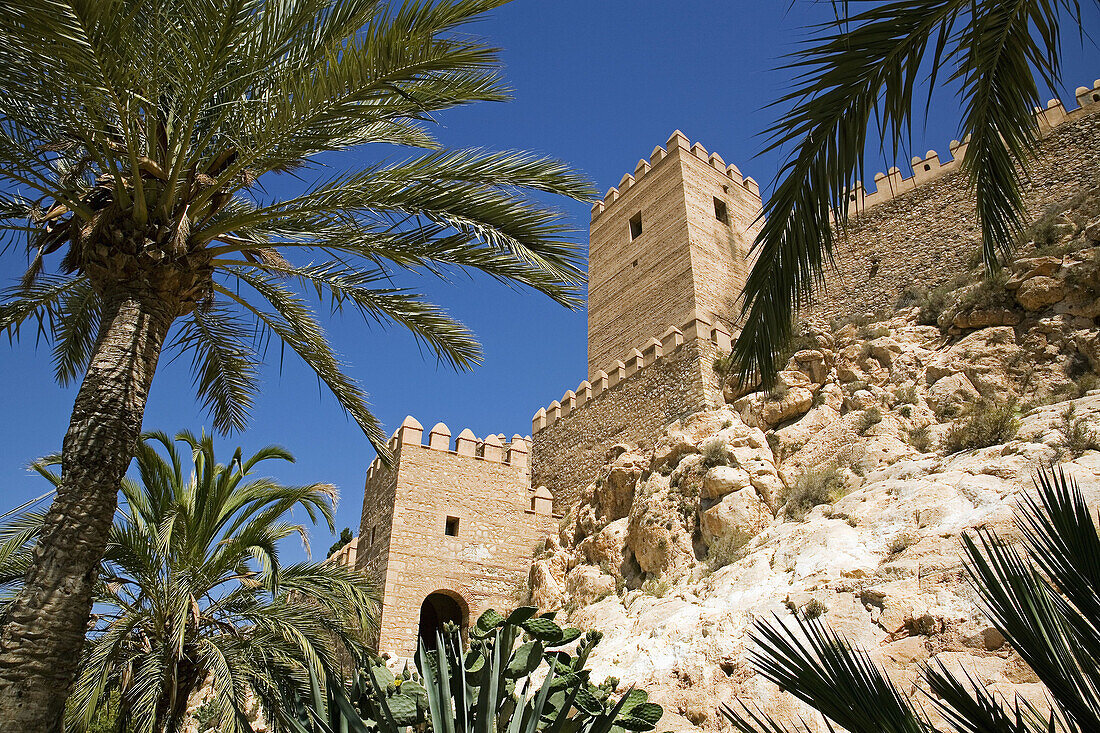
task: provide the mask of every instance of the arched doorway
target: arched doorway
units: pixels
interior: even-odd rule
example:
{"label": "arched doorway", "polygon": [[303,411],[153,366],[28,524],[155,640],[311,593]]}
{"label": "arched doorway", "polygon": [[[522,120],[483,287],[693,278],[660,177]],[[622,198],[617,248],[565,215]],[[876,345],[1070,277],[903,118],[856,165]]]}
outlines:
{"label": "arched doorway", "polygon": [[429,649],[434,649],[436,645],[436,630],[442,630],[444,624],[448,622],[454,623],[464,630],[467,625],[468,608],[462,598],[456,594],[446,591],[437,591],[428,595],[421,605],[418,635],[418,641]]}

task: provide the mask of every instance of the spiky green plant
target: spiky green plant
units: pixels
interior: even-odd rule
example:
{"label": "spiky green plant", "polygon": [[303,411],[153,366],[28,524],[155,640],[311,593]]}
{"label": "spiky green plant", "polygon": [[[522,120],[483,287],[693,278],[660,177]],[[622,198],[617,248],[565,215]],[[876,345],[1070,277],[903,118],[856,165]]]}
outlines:
{"label": "spiky green plant", "polygon": [[415,291],[398,286],[405,270],[446,278],[469,269],[535,289],[568,306],[577,305],[583,255],[559,215],[538,198],[543,192],[587,199],[595,192],[562,162],[525,153],[443,148],[430,132],[438,113],[458,105],[506,99],[497,52],[466,32],[468,25],[507,0],[23,0],[0,3],[0,233],[28,242],[31,264],[21,282],[0,298],[0,328],[13,337],[27,331],[52,338],[57,381],[80,384],[64,444],[63,478],[23,594],[0,624],[0,728],[42,730],[59,724],[61,691],[70,686],[91,607],[95,568],[102,557],[122,477],[136,449],[150,385],[163,349],[190,355],[196,393],[222,432],[243,428],[258,390],[257,369],[271,340],[300,356],[385,456],[385,434],[326,337],[313,305],[405,327],[444,363],[467,369],[480,361],[479,347],[468,329]]}
{"label": "spiky green plant", "polygon": [[[470,631],[470,647],[465,650],[458,628],[452,624],[437,632],[434,650],[422,644],[417,653],[417,670],[394,676],[378,658],[366,657],[351,684],[346,687],[332,683],[324,691],[315,683],[312,695],[301,700],[298,723],[292,729],[299,733],[368,733],[404,733],[409,728],[443,733],[604,733],[653,730],[664,712],[660,705],[649,702],[645,691],[632,688],[615,700],[616,679],[593,685],[585,663],[602,636],[599,632],[559,627],[552,614],[538,615],[535,607],[520,607],[506,617],[493,610],[485,611]],[[575,656],[564,649],[576,641]]]}
{"label": "spiky green plant", "polygon": [[[1100,730],[1100,553],[1100,539],[1092,515],[1076,482],[1061,470],[1042,470],[1037,477],[1035,495],[1024,498],[1014,522],[1023,539],[1022,552],[987,528],[963,537],[967,571],[985,613],[1045,686],[1052,711],[1045,714],[1023,699],[1006,700],[988,691],[965,671],[961,677],[941,663],[928,664],[922,671],[932,693],[929,699],[949,727],[935,727],[920,702],[906,698],[862,649],[854,648],[819,621],[757,621],[752,663],[762,675],[822,714],[831,726],[839,726],[852,733],[931,733],[945,729],[966,733],[1083,733]],[[722,706],[721,711],[739,733],[782,733],[810,730],[805,726],[786,725],[747,703]]]}
{"label": "spiky green plant", "polygon": [[784,70],[794,75],[794,87],[774,104],[782,108],[780,120],[769,130],[768,150],[791,151],[764,206],[761,230],[752,247],[756,260],[744,290],[742,332],[732,351],[737,374],[746,385],[759,378],[770,387],[777,368],[776,354],[789,338],[797,311],[811,301],[814,288],[822,284],[834,255],[838,235],[849,223],[849,198],[856,183],[864,178],[865,154],[871,135],[882,136],[882,150],[899,158],[907,141],[923,84],[931,91],[946,83],[958,86],[957,103],[962,113],[961,136],[970,138],[961,166],[974,197],[982,237],[985,268],[991,276],[1010,253],[1026,221],[1017,164],[1027,167],[1040,133],[1033,109],[1042,103],[1040,88],[1059,89],[1062,28],[1085,32],[1079,0],[892,0],[852,3],[834,0],[837,20],[814,29],[813,37],[790,56]]}
{"label": "spiky green plant", "polygon": [[[271,445],[248,457],[238,449],[226,465],[216,462],[212,437],[181,432],[174,441],[162,433],[150,433],[137,451],[137,478],[122,483],[123,501],[118,509],[96,585],[96,611],[68,707],[68,725],[78,731],[92,724],[103,708],[117,703],[119,720],[136,731],[176,731],[183,722],[191,694],[208,682],[212,696],[208,709],[220,731],[251,731],[246,718],[247,696],[251,694],[273,726],[286,719],[286,690],[300,686],[307,670],[323,680],[340,678],[338,653],[360,654],[365,636],[374,628],[377,616],[376,593],[362,576],[330,562],[281,563],[278,544],[289,536],[305,536],[305,527],[289,519],[295,509],[333,529],[335,490],[329,485],[287,486],[255,474],[261,463],[273,460],[294,461],[286,450]],[[0,531],[0,599],[10,605],[32,558],[32,543],[44,525],[44,514],[33,510],[14,515]],[[35,469],[58,485],[60,479],[52,470],[59,458],[54,456],[34,464]]]}

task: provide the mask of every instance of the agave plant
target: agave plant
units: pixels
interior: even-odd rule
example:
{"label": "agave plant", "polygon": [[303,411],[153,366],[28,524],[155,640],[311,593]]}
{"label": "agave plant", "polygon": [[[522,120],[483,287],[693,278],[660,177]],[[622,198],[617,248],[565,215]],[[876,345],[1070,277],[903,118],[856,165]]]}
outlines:
{"label": "agave plant", "polygon": [[[258,465],[271,460],[293,461],[289,452],[271,445],[247,457],[238,448],[228,464],[217,463],[212,438],[181,432],[174,441],[162,433],[147,434],[137,453],[137,480],[127,479],[95,588],[95,612],[68,707],[68,726],[83,731],[110,701],[117,701],[120,720],[136,731],[176,731],[182,726],[193,693],[205,684],[210,690],[209,708],[221,731],[249,731],[248,706],[258,705],[273,726],[285,719],[286,690],[305,682],[307,671],[322,680],[340,677],[340,654],[359,654],[377,618],[377,594],[364,578],[332,562],[281,563],[278,546],[286,538],[305,535],[305,527],[289,520],[294,508],[333,529],[334,488],[324,483],[290,487],[254,474]],[[0,529],[0,602],[9,603],[21,584],[45,515],[32,509],[13,516]],[[59,459],[55,456],[37,462],[33,468],[56,484],[61,479],[51,470]]]}
{"label": "agave plant", "polygon": [[[931,703],[949,728],[938,728],[920,704],[907,699],[861,649],[852,647],[818,620],[800,620],[789,626],[779,619],[757,621],[752,665],[765,677],[821,713],[830,731],[839,726],[853,733],[930,733],[947,729],[963,733],[1084,733],[1100,729],[1100,537],[1079,487],[1063,470],[1042,470],[1037,477],[1036,495],[1025,498],[1015,520],[1023,539],[1022,553],[988,529],[963,538],[967,570],[985,613],[1046,687],[1049,713],[1019,697],[1007,701],[988,692],[965,672],[961,677],[940,662],[923,666],[922,673],[932,694]],[[789,726],[746,704],[722,706],[721,713],[742,733],[781,733],[811,730],[805,723]]]}
{"label": "agave plant", "polygon": [[[297,733],[377,732],[402,733],[409,728],[445,733],[603,733],[653,730],[664,712],[660,705],[649,702],[645,691],[632,688],[616,700],[612,692],[619,682],[612,678],[597,685],[590,682],[590,672],[583,667],[602,634],[558,626],[552,613],[539,616],[535,607],[521,607],[505,617],[493,610],[484,612],[470,631],[470,648],[465,650],[458,627],[448,624],[437,633],[434,650],[422,644],[417,652],[417,671],[408,668],[395,677],[378,657],[366,657],[348,688],[330,683],[324,695],[316,684],[311,698],[302,701]],[[564,649],[576,641],[575,656]]]}

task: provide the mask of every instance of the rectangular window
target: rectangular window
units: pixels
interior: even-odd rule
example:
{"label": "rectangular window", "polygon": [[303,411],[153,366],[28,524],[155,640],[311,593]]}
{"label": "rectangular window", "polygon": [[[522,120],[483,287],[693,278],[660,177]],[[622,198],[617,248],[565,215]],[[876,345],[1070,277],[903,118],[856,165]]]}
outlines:
{"label": "rectangular window", "polygon": [[448,536],[458,536],[459,530],[459,518],[448,516],[445,523],[445,534]]}
{"label": "rectangular window", "polygon": [[631,240],[633,240],[642,234],[642,223],[641,212],[639,212],[629,219],[629,227]]}
{"label": "rectangular window", "polygon": [[715,218],[725,225],[729,226],[728,208],[725,202],[716,197],[713,199]]}
{"label": "rectangular window", "polygon": [[373,547],[373,546],[375,542],[375,528],[371,527],[370,535],[369,546]]}

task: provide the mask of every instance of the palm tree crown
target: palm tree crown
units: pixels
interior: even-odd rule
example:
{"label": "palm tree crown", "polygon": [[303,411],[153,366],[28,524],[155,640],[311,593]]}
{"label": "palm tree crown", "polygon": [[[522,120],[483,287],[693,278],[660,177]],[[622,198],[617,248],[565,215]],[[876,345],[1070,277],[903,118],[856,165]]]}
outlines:
{"label": "palm tree crown", "polygon": [[[110,537],[97,588],[94,620],[69,708],[70,723],[79,729],[89,724],[113,691],[118,691],[122,716],[137,730],[175,730],[183,721],[192,692],[208,682],[222,720],[218,730],[248,730],[247,704],[257,702],[275,726],[285,714],[284,697],[293,690],[302,695],[309,672],[323,679],[340,679],[339,650],[357,655],[377,619],[377,595],[363,577],[332,563],[303,562],[286,565],[279,560],[279,542],[295,534],[306,538],[304,526],[289,519],[292,510],[303,510],[312,522],[323,521],[333,531],[334,488],[328,485],[286,486],[254,474],[263,461],[294,459],[286,450],[271,445],[246,458],[238,449],[227,465],[216,462],[212,438],[181,432],[174,441],[162,433],[149,434],[137,453],[137,479],[123,481],[123,498]],[[21,581],[35,535],[41,528],[44,515],[32,511],[17,516],[0,530],[0,586],[8,603]],[[54,456],[34,464],[36,469],[56,484],[60,479],[48,468],[59,460]]]}
{"label": "palm tree crown", "polygon": [[[541,290],[563,304],[576,305],[581,259],[557,214],[523,196],[525,189],[587,197],[591,188],[561,163],[523,153],[441,149],[424,123],[437,111],[468,103],[506,98],[494,49],[451,32],[506,0],[440,0],[391,5],[380,0],[159,0],[38,0],[7,5],[0,21],[0,56],[5,92],[0,98],[0,178],[9,184],[0,207],[9,232],[27,234],[32,264],[0,308],[0,327],[15,331],[30,319],[53,335],[56,376],[63,384],[82,376],[93,350],[106,300],[119,286],[151,291],[171,319],[181,319],[172,343],[193,357],[196,389],[220,430],[242,429],[256,392],[257,350],[272,333],[312,367],[379,449],[386,441],[357,384],[344,373],[304,295],[312,295],[375,320],[399,322],[452,366],[469,367],[480,358],[471,333],[419,294],[391,285],[391,269],[419,269],[443,276],[453,267],[472,268]],[[430,151],[345,171],[324,154],[375,143]],[[274,198],[263,184],[268,173],[293,173],[301,189]],[[49,256],[57,252],[59,272],[50,273]]]}

